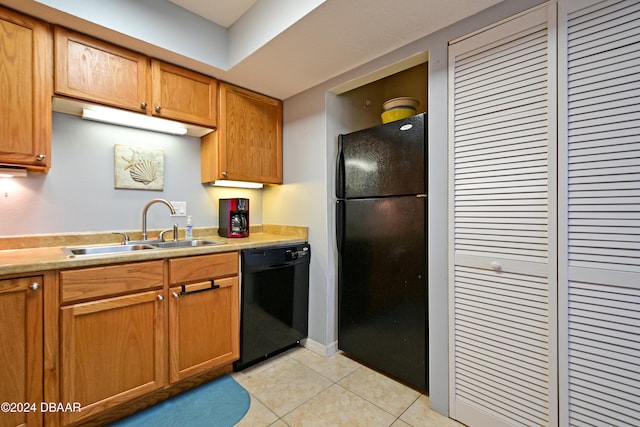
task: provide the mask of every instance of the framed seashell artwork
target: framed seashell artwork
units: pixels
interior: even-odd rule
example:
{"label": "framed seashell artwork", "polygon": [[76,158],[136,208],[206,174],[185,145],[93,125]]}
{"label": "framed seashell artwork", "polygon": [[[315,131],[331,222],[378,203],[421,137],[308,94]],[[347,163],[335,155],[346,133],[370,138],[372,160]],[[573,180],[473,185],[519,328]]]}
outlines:
{"label": "framed seashell artwork", "polygon": [[160,191],[164,189],[164,150],[142,147],[138,147],[116,144],[114,147],[114,185],[116,189],[134,189],[153,190]]}

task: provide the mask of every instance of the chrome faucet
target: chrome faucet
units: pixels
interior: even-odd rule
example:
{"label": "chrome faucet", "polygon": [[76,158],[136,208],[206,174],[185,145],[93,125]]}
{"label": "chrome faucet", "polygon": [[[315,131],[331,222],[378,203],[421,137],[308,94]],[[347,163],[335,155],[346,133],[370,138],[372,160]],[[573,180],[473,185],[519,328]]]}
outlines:
{"label": "chrome faucet", "polygon": [[163,199],[158,198],[150,201],[144,206],[142,214],[142,240],[147,240],[147,212],[150,206],[156,203],[161,203],[166,205],[170,209],[171,213],[175,215],[176,213],[175,209],[171,203]]}

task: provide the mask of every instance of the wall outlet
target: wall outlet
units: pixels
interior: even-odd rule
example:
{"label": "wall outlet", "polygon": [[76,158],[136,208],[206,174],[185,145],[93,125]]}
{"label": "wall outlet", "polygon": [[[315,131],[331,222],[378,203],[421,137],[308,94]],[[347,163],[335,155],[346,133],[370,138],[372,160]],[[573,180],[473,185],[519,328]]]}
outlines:
{"label": "wall outlet", "polygon": [[187,205],[186,201],[170,201],[170,202],[173,206],[176,212],[176,214],[172,214],[171,216],[176,217],[186,217]]}

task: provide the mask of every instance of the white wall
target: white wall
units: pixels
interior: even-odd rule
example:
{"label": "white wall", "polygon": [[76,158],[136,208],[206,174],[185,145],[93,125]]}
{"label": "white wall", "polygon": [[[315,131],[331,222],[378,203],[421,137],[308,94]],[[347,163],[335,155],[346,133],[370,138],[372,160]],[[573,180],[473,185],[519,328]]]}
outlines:
{"label": "white wall", "polygon": [[508,17],[541,3],[541,0],[507,0],[498,5],[386,55],[285,101],[284,106],[284,122],[285,180],[307,184],[290,190],[286,187],[265,191],[265,223],[303,223],[310,227],[310,241],[312,248],[310,327],[310,337],[330,349],[334,348],[337,337],[336,324],[336,259],[333,204],[334,198],[334,176],[337,134],[351,130],[344,120],[344,112],[337,96],[329,92],[333,88],[425,51],[429,51],[428,100],[428,148],[429,238],[428,258],[429,278],[429,346],[430,402],[433,409],[448,415],[449,382],[448,373],[448,333],[447,232],[448,222],[447,161],[447,49],[449,41]]}
{"label": "white wall", "polygon": [[[0,236],[98,231],[140,230],[142,209],[149,200],[156,198],[187,202],[188,214],[192,215],[194,227],[218,227],[218,198],[249,197],[251,209],[251,224],[262,224],[262,190],[241,190],[203,186],[200,182],[200,142],[198,138],[186,136],[176,136],[104,124],[86,121],[74,116],[58,113],[53,113],[52,168],[48,174],[29,173],[28,178],[0,179]],[[114,189],[114,144],[151,147],[164,150],[165,171],[163,191]],[[150,208],[148,214],[148,229],[170,228],[175,221],[183,228],[187,217],[170,217],[167,207],[159,205]]]}

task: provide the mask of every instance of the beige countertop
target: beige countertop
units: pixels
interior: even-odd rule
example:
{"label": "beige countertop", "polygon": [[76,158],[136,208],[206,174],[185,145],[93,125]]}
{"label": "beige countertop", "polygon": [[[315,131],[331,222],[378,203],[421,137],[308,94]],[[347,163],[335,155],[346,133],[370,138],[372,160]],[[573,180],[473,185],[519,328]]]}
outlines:
{"label": "beige countertop", "polygon": [[[90,233],[59,235],[23,236],[0,238],[0,275],[10,275],[71,268],[160,259],[235,251],[243,249],[308,241],[308,229],[304,227],[269,225],[251,226],[249,238],[222,238],[217,235],[217,229],[213,228],[194,229],[194,239],[205,239],[225,242],[224,244],[207,246],[172,249],[154,249],[115,254],[106,254],[68,258],[61,248],[67,246],[81,246],[93,244],[118,244],[120,238],[110,233]],[[133,232],[129,237],[134,241],[137,237]]]}

